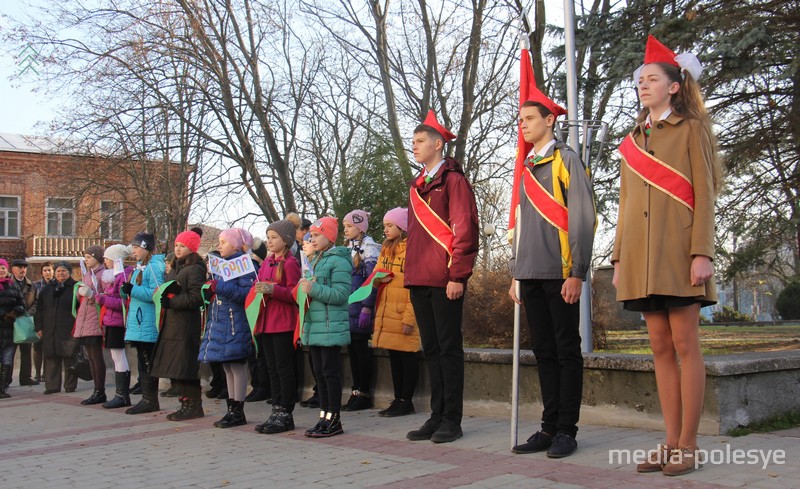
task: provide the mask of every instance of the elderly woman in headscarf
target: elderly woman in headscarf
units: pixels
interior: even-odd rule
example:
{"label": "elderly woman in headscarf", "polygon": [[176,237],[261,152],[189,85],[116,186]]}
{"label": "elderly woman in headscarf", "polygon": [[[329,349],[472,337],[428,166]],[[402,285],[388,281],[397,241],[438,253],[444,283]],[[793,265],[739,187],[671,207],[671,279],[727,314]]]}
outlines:
{"label": "elderly woman in headscarf", "polygon": [[39,297],[34,321],[36,330],[41,337],[44,357],[45,375],[45,389],[44,394],[60,393],[62,380],[62,368],[64,372],[64,386],[65,392],[75,392],[78,379],[75,372],[69,369],[77,352],[78,343],[72,336],[72,330],[75,322],[72,312],[74,290],[76,282],[72,277],[72,265],[65,261],[55,263],[55,278],[48,283],[42,290]]}

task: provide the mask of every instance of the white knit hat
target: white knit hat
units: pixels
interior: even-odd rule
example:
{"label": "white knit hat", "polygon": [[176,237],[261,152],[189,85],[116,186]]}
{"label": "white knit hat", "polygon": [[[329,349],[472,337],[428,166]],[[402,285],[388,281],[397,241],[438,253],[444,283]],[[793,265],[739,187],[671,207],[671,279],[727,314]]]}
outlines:
{"label": "white knit hat", "polygon": [[130,256],[132,252],[130,245],[115,244],[108,247],[105,251],[103,256],[113,261],[119,259],[124,260]]}

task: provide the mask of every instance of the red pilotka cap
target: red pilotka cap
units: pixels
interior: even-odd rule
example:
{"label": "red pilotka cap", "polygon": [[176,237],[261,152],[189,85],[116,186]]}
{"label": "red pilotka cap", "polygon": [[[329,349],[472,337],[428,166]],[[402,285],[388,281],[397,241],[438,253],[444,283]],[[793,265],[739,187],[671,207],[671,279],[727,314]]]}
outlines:
{"label": "red pilotka cap", "polygon": [[457,137],[437,121],[436,116],[433,110],[429,110],[427,115],[425,119],[422,124],[430,127],[439,133],[443,138],[447,142],[454,140]]}
{"label": "red pilotka cap", "polygon": [[645,52],[644,60],[644,64],[659,63],[664,63],[679,67],[680,67],[679,63],[676,60],[676,53],[671,50],[659,41],[652,35],[648,35]]}
{"label": "red pilotka cap", "polygon": [[557,104],[551,99],[548,97],[535,86],[531,86],[527,101],[539,103],[553,113],[556,118],[561,115],[567,114],[567,111],[562,107]]}

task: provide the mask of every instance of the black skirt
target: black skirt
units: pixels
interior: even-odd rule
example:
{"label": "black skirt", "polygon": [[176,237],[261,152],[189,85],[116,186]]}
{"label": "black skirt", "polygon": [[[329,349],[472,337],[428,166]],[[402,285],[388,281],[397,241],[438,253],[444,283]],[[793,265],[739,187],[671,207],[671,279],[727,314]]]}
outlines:
{"label": "black skirt", "polygon": [[87,336],[78,338],[78,343],[82,346],[93,346],[102,344],[103,338],[102,336]]}
{"label": "black skirt", "polygon": [[125,349],[125,327],[116,327],[112,326],[105,328],[105,348],[110,349]]}
{"label": "black skirt", "polygon": [[666,310],[674,308],[686,307],[698,303],[704,306],[703,301],[696,297],[684,297],[665,295],[652,295],[648,297],[623,301],[623,306],[625,310],[636,312],[653,312]]}

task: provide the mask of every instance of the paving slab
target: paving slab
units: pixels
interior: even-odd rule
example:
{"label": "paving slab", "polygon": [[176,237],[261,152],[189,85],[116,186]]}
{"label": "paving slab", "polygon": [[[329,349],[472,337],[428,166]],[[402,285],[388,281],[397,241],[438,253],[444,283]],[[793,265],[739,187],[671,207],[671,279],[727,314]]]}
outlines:
{"label": "paving slab", "polygon": [[[543,454],[515,455],[510,452],[510,420],[486,416],[466,417],[463,422],[464,437],[451,444],[406,441],[405,433],[422,425],[428,416],[423,412],[393,419],[377,416],[378,409],[342,414],[345,434],[327,439],[304,438],[303,431],[316,423],[317,410],[298,407],[295,412],[296,431],[275,435],[261,435],[252,430],[270,414],[265,403],[246,403],[248,425],[230,429],[213,428],[212,423],[224,414],[224,402],[204,399],[205,418],[182,422],[167,421],[166,414],[178,407],[175,399],[160,398],[162,412],[132,416],[120,411],[80,405],[92,387],[83,381],[76,393],[43,395],[41,387],[11,387],[11,399],[0,400],[0,488],[103,488],[107,487],[208,488],[302,487],[307,488],[468,488],[472,489],[525,488],[571,489],[624,487],[797,489],[800,485],[800,429],[739,437],[701,436],[699,443],[713,459],[700,470],[682,477],[671,478],[660,474],[636,474],[633,460],[625,460],[625,454],[652,449],[664,437],[661,431],[580,425],[578,452],[561,460],[549,459]],[[519,440],[523,440],[538,427],[528,422],[520,427]],[[741,463],[732,463],[732,453],[740,453]],[[783,451],[783,463],[772,455]]]}

